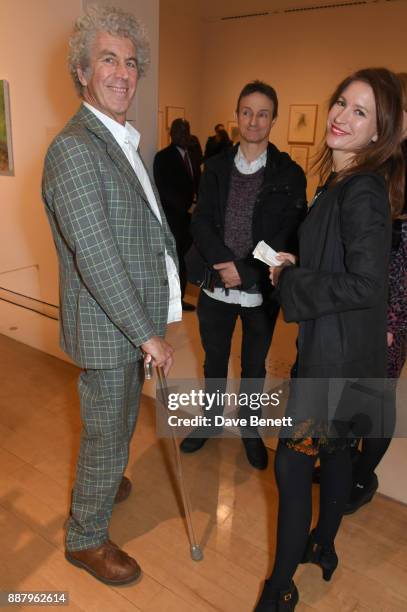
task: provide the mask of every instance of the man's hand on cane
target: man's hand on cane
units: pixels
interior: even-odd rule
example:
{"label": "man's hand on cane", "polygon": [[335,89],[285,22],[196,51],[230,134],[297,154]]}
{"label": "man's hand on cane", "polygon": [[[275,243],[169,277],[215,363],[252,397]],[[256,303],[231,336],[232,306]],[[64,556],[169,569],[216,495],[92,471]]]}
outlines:
{"label": "man's hand on cane", "polygon": [[144,361],[146,363],[152,363],[153,367],[162,367],[165,375],[167,375],[173,363],[174,359],[173,355],[174,351],[171,345],[162,338],[158,336],[154,336],[140,346],[145,354]]}

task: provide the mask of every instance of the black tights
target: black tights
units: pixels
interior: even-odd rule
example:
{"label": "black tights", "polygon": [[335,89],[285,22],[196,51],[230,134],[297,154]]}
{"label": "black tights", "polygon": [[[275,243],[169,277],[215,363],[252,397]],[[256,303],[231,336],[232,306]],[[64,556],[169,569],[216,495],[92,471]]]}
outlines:
{"label": "black tights", "polygon": [[354,470],[353,482],[368,486],[373,477],[375,468],[377,467],[387,450],[391,441],[391,438],[363,438],[361,451],[357,459]]}
{"label": "black tights", "polygon": [[[304,553],[312,520],[312,474],[316,458],[289,448],[280,442],[277,451],[275,461],[275,471],[279,494],[279,504],[276,554],[274,567],[271,577],[272,588],[277,592],[289,588],[291,580]],[[319,456],[321,465],[320,482],[320,510],[318,522],[315,532],[315,542],[324,545],[332,544],[339,528],[345,506],[349,498],[352,480],[352,467],[349,449],[347,449],[333,453],[321,451]]]}
{"label": "black tights", "polygon": [[[372,479],[376,468],[385,454],[391,442],[391,437],[394,433],[396,422],[396,387],[394,381],[390,381],[394,385],[390,385],[386,397],[386,401],[383,407],[383,433],[386,437],[376,438],[363,438],[361,448],[360,454],[358,454],[354,469],[353,480],[354,484],[359,483],[359,484],[368,485]],[[353,448],[353,452],[357,451],[357,440]]]}

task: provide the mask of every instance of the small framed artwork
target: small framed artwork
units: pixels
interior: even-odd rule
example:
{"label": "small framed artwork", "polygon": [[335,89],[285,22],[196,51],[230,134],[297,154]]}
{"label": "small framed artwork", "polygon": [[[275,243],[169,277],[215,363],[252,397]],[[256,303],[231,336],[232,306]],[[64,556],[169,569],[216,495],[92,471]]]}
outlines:
{"label": "small framed artwork", "polygon": [[309,147],[305,146],[290,146],[290,155],[293,160],[303,169],[306,174],[309,166],[308,165]]}
{"label": "small framed artwork", "polygon": [[0,175],[10,175],[14,174],[11,131],[10,103],[8,82],[4,80],[0,80]]}
{"label": "small framed artwork", "polygon": [[318,105],[314,104],[310,104],[308,105],[290,105],[288,133],[288,142],[293,143],[314,144],[315,138]]}
{"label": "small framed artwork", "polygon": [[166,108],[166,129],[170,129],[172,123],[175,119],[180,118],[185,119],[185,108],[182,107],[168,106]]}
{"label": "small framed artwork", "polygon": [[238,142],[240,137],[239,132],[238,125],[236,121],[228,121],[227,124],[227,129],[229,137],[234,144]]}

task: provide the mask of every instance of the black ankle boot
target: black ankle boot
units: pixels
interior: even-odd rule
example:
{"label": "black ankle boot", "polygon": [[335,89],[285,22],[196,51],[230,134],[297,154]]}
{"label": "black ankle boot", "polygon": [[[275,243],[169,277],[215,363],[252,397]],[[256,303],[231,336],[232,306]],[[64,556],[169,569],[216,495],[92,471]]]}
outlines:
{"label": "black ankle boot", "polygon": [[358,510],[361,507],[371,501],[377,490],[378,486],[378,479],[376,474],[374,473],[372,478],[368,484],[363,485],[357,482],[353,484],[351,492],[350,498],[345,508],[344,514],[347,515],[352,514]]}
{"label": "black ankle boot", "polygon": [[262,470],[266,469],[268,465],[268,455],[267,450],[261,437],[242,437],[242,441],[244,446],[247,458],[249,462],[253,467],[257,469]]}
{"label": "black ankle boot", "polygon": [[208,439],[207,437],[202,437],[188,436],[184,438],[180,444],[180,450],[184,453],[193,453],[197,451],[202,448]]}
{"label": "black ankle boot", "polygon": [[220,436],[223,432],[223,427],[218,427],[206,428],[202,427],[197,429],[196,429],[189,434],[181,441],[180,446],[180,450],[184,453],[194,453],[202,448],[209,438]]}
{"label": "black ankle boot", "polygon": [[293,581],[289,590],[281,591],[276,594],[272,589],[270,580],[266,580],[259,600],[253,612],[293,612],[299,599],[298,591]]}
{"label": "black ankle boot", "polygon": [[321,567],[323,574],[323,580],[330,581],[333,573],[337,567],[338,563],[338,558],[333,544],[326,546],[321,545],[315,542],[314,535],[313,530],[310,534],[305,551],[303,556],[302,563],[313,563]]}

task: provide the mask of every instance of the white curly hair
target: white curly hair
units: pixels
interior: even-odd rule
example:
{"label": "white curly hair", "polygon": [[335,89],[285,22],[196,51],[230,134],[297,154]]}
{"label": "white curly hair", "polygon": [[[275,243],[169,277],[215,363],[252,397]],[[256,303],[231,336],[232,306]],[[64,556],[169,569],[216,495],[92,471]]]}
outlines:
{"label": "white curly hair", "polygon": [[79,95],[82,96],[83,87],[78,78],[77,70],[79,66],[86,75],[90,69],[90,51],[92,43],[98,31],[104,31],[114,36],[129,38],[135,47],[138,78],[144,76],[150,62],[150,46],[143,24],[132,15],[116,7],[92,5],[87,10],[85,14],[77,19],[69,42],[70,50],[68,61],[70,72]]}

